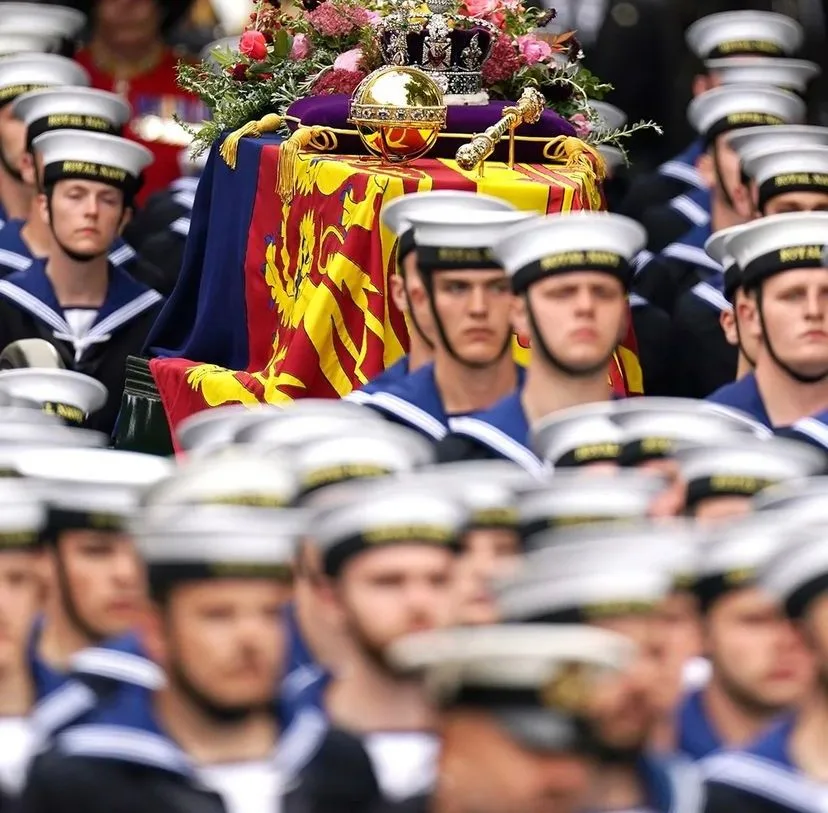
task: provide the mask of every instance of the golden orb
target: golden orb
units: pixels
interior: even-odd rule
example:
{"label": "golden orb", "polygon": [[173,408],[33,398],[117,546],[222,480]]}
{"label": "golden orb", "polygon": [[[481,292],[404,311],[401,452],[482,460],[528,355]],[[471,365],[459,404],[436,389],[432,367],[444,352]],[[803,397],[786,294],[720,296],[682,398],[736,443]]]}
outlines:
{"label": "golden orb", "polygon": [[358,85],[351,98],[349,121],[355,125],[362,141],[369,152],[390,163],[399,164],[407,163],[423,156],[432,148],[446,123],[446,107],[442,91],[431,77],[423,71],[409,66],[386,66],[371,73]]}

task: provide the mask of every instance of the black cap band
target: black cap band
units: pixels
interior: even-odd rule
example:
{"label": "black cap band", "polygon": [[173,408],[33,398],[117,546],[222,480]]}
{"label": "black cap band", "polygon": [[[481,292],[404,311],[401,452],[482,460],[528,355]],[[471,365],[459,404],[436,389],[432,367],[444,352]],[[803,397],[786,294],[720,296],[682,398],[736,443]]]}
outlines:
{"label": "black cap band", "polygon": [[735,298],[737,290],[742,286],[742,275],[741,268],[734,262],[724,268],[724,294],[726,299],[733,305],[735,305]]}
{"label": "black cap band", "polygon": [[30,550],[39,546],[43,538],[40,532],[32,529],[23,529],[12,531],[0,531],[0,555],[4,552],[14,552]]}
{"label": "black cap band", "polygon": [[743,112],[733,113],[717,121],[708,129],[704,135],[705,146],[709,146],[719,135],[735,130],[759,126],[782,125],[787,122],[781,117],[770,113],[745,111]]}
{"label": "black cap band", "polygon": [[735,590],[746,588],[753,584],[756,576],[756,570],[752,568],[742,568],[718,574],[714,574],[698,578],[692,582],[691,591],[698,599],[701,612],[706,614],[715,602],[724,595]]}
{"label": "black cap band", "polygon": [[758,203],[760,211],[764,210],[768,201],[777,196],[795,192],[814,192],[828,194],[828,173],[789,173],[766,180],[759,186]]}
{"label": "black cap band", "polygon": [[712,59],[737,56],[761,56],[766,57],[785,56],[779,44],[770,41],[753,39],[739,39],[720,44],[708,54],[707,59]]}
{"label": "black cap band", "polygon": [[512,289],[517,294],[522,293],[534,283],[541,279],[555,275],[580,271],[606,272],[616,278],[627,288],[631,280],[632,270],[627,260],[615,252],[599,250],[574,250],[565,252],[553,253],[534,261],[518,270],[512,277]]}
{"label": "black cap band", "polygon": [[113,125],[111,121],[99,116],[65,113],[67,114],[54,114],[34,121],[28,126],[26,139],[28,151],[32,152],[32,144],[35,138],[44,133],[64,129],[80,130],[115,135],[120,135],[122,129]]}
{"label": "black cap band", "polygon": [[826,243],[793,246],[777,249],[754,259],[746,265],[743,271],[743,288],[747,290],[754,288],[767,278],[786,271],[796,269],[823,268],[823,255]]}
{"label": "black cap band", "polygon": [[604,443],[585,444],[567,452],[553,462],[556,468],[573,468],[600,462],[616,462],[621,454],[621,444],[614,442],[602,442]]}
{"label": "black cap band", "polygon": [[811,602],[822,594],[828,592],[828,573],[823,573],[817,575],[811,580],[800,586],[785,600],[785,611],[789,618],[794,619],[800,619],[806,612]]}
{"label": "black cap band", "polygon": [[476,269],[487,270],[501,268],[488,247],[449,247],[417,246],[418,264],[421,269],[427,271]]}
{"label": "black cap band", "polygon": [[292,581],[293,575],[292,567],[287,563],[257,562],[221,562],[209,561],[197,562],[187,561],[183,562],[166,561],[154,563],[148,564],[148,579],[154,591],[159,592],[175,584],[191,581],[202,581],[218,579],[265,579],[286,582]]}
{"label": "black cap band", "polygon": [[48,538],[55,539],[56,534],[68,530],[91,530],[116,533],[125,532],[128,526],[129,518],[122,513],[115,513],[104,511],[72,510],[60,508],[50,508],[48,512],[47,529]]}
{"label": "black cap band", "polygon": [[689,510],[699,502],[708,498],[725,497],[752,497],[760,491],[777,483],[775,479],[745,475],[715,475],[691,481],[687,486],[686,506]]}
{"label": "black cap band", "polygon": [[133,176],[123,169],[93,162],[84,161],[66,160],[47,165],[44,169],[44,186],[49,187],[62,180],[76,179],[92,181],[107,184],[123,191],[126,197],[131,197],[140,189],[141,180]]}
{"label": "black cap band", "polygon": [[487,529],[502,529],[513,530],[517,529],[519,517],[516,509],[509,507],[480,509],[473,512],[469,521],[469,528],[478,530]]}
{"label": "black cap band", "polygon": [[649,437],[629,442],[623,445],[619,459],[619,464],[624,467],[631,467],[652,460],[658,460],[670,458],[676,450],[676,441],[668,438],[658,437]]}
{"label": "black cap band", "polygon": [[409,228],[399,236],[397,247],[397,261],[399,269],[402,270],[403,259],[409,254],[417,250],[414,238],[415,233],[413,228]]}
{"label": "black cap band", "polygon": [[0,109],[11,102],[19,96],[34,90],[42,89],[45,86],[38,84],[19,84],[0,88]]}

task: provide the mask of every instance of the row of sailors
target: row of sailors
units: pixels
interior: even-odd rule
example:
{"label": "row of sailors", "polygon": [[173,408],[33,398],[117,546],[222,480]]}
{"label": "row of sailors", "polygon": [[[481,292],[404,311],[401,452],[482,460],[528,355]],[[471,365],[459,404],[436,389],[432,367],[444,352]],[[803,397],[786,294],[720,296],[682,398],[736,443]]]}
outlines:
{"label": "row of sailors", "polygon": [[[828,581],[825,532],[828,459],[823,451],[776,437],[741,413],[695,402],[641,398],[537,424],[532,447],[550,465],[532,474],[509,462],[435,463],[435,448],[421,436],[355,403],[306,401],[282,407],[212,409],[181,426],[182,462],[90,447],[88,430],[68,428],[36,409],[3,407],[0,452],[6,477],[0,484],[0,612],[4,630],[0,781],[25,811],[145,810],[149,798],[157,811],[394,810],[505,813],[512,810],[819,811],[825,800],[825,687]],[[69,372],[32,369],[0,373],[0,397],[78,401]],[[704,652],[708,658],[686,692],[687,663]],[[618,430],[614,442],[601,435],[602,423]]]}

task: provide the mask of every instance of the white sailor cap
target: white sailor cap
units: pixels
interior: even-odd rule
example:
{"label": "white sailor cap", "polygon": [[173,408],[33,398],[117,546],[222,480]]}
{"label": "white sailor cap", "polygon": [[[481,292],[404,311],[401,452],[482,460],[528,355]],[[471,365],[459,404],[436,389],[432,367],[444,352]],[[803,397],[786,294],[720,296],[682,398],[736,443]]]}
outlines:
{"label": "white sailor cap", "polygon": [[763,211],[768,201],[777,196],[795,192],[814,192],[828,195],[828,145],[824,146],[805,146],[781,151],[774,147],[769,147],[764,151],[752,150],[744,156],[742,162],[743,170],[758,186],[758,210]]}
{"label": "white sailor cap", "polygon": [[410,223],[414,230],[414,243],[417,251],[418,267],[425,271],[470,269],[500,269],[501,265],[491,251],[492,246],[506,235],[515,225],[537,219],[533,213],[513,211],[472,211],[456,208],[449,212],[440,213],[434,212],[410,215]]}
{"label": "white sailor cap", "polygon": [[726,240],[726,249],[735,259],[742,271],[744,289],[754,289],[764,280],[773,275],[794,269],[823,268],[823,253],[828,242],[828,212],[796,212],[769,216],[747,223],[744,228]]}
{"label": "white sailor cap", "polygon": [[74,178],[99,182],[121,189],[129,196],[135,193],[140,186],[142,173],[154,160],[153,155],[148,149],[130,140],[112,135],[74,130],[60,130],[45,133],[35,138],[32,145],[35,152],[40,155],[43,165],[43,182],[47,187],[60,180]]}
{"label": "white sailor cap", "polygon": [[35,30],[39,36],[69,39],[76,37],[86,25],[86,15],[77,9],[65,6],[27,2],[3,2],[2,7],[2,15],[0,15],[0,33],[26,33]]}
{"label": "white sailor cap", "polygon": [[591,100],[589,104],[596,117],[595,130],[598,133],[608,133],[623,128],[628,121],[628,116],[624,111],[616,106],[603,101]]}
{"label": "white sailor cap", "polygon": [[758,493],[753,500],[753,508],[754,512],[777,511],[789,511],[792,516],[802,516],[805,522],[812,518],[828,521],[828,476],[813,476],[805,478],[788,480],[772,486]]}
{"label": "white sailor cap", "polygon": [[753,151],[764,152],[770,149],[776,149],[780,151],[795,150],[805,147],[818,146],[828,146],[828,127],[799,124],[753,127],[735,132],[730,135],[728,141],[729,146],[739,154],[740,159],[745,160]]}
{"label": "white sailor cap", "polygon": [[533,429],[531,433],[532,439],[532,448],[539,457],[553,465],[556,469],[582,466],[605,462],[616,462],[620,456],[623,432],[607,415],[595,414],[589,411],[584,414],[570,414],[565,417],[557,418],[554,414]]}
{"label": "white sailor cap", "polygon": [[298,492],[297,478],[289,464],[240,447],[233,447],[221,458],[191,461],[182,465],[144,494],[143,503],[152,509],[205,504],[231,505],[266,508],[281,508],[289,506],[294,502]]}
{"label": "white sailor cap", "polygon": [[8,476],[16,477],[20,475],[18,464],[22,449],[35,449],[60,447],[79,448],[103,448],[109,445],[109,436],[101,432],[65,426],[57,417],[36,412],[33,414],[48,417],[55,417],[56,424],[33,423],[3,423],[3,410],[0,410],[0,478]]}
{"label": "white sailor cap", "polygon": [[678,463],[687,488],[686,506],[689,511],[705,499],[729,496],[752,497],[765,488],[785,480],[825,473],[828,457],[824,452],[805,444],[779,438],[761,439],[741,437],[729,441],[718,439],[697,447],[677,450],[674,456]]}
{"label": "white sailor cap", "polygon": [[0,479],[0,553],[32,549],[42,541],[42,532],[46,523],[46,509],[36,490],[31,485],[22,480]]}
{"label": "white sailor cap", "polygon": [[664,478],[650,472],[602,471],[587,476],[578,472],[556,473],[548,483],[519,495],[518,508],[521,535],[527,547],[535,549],[554,542],[554,535],[562,530],[595,523],[619,522],[624,523],[646,516],[655,497],[665,488]]}
{"label": "white sailor cap", "polygon": [[27,125],[27,142],[30,146],[36,137],[44,133],[59,130],[70,129],[118,135],[131,117],[131,107],[120,95],[97,89],[65,86],[32,91],[16,98],[12,105],[12,115]]}
{"label": "white sailor cap", "polygon": [[467,526],[470,512],[456,496],[428,492],[418,484],[384,487],[345,504],[338,504],[319,511],[312,526],[314,540],[322,553],[323,569],[330,576],[336,576],[350,558],[363,552],[387,545],[425,545],[459,551],[461,536]]}
{"label": "white sailor cap", "polygon": [[739,224],[714,232],[704,245],[705,252],[714,260],[720,264],[724,270],[724,293],[729,302],[734,303],[737,289],[741,287],[741,272],[734,258],[726,250],[726,242],[729,237],[735,234],[742,228],[744,224]]}
{"label": "white sailor cap", "polygon": [[10,394],[18,402],[37,404],[42,410],[57,415],[68,423],[82,424],[88,416],[100,410],[106,403],[108,392],[105,386],[92,377],[69,370],[40,368],[26,368],[0,371],[0,389]]}
{"label": "white sailor cap", "polygon": [[800,619],[806,614],[813,601],[828,592],[828,545],[826,541],[826,532],[824,526],[798,532],[793,542],[780,547],[772,557],[766,562],[759,575],[759,585],[782,604],[787,615],[793,619]]}
{"label": "white sailor cap", "polygon": [[169,476],[175,465],[173,461],[152,455],[107,449],[82,448],[57,448],[53,449],[23,449],[16,458],[15,464],[20,475],[36,481],[48,506],[50,531],[55,534],[64,529],[77,528],[104,530],[122,530],[127,527],[138,506],[142,492],[162,479]]}
{"label": "white sailor cap", "polygon": [[804,31],[799,23],[784,14],[754,10],[744,10],[718,13],[706,16],[693,23],[687,30],[685,37],[689,48],[700,60],[718,57],[753,56],[788,56],[794,54],[801,46],[804,39]]}
{"label": "white sailor cap", "polygon": [[595,146],[602,157],[606,165],[610,178],[619,168],[627,166],[628,162],[624,153],[620,148],[607,144],[600,144]]}
{"label": "white sailor cap", "polygon": [[670,545],[694,547],[698,544],[691,528],[682,523],[673,523],[669,526],[643,521],[621,526],[591,526],[560,534],[556,543],[528,554],[515,574],[494,584],[496,604],[502,620],[538,623],[584,623],[607,617],[651,611],[670,591],[679,575],[678,566],[686,566],[686,562],[665,554],[665,538],[670,538]]}
{"label": "white sailor cap", "polygon": [[90,78],[86,71],[75,61],[55,54],[43,54],[25,53],[0,59],[0,108],[18,96],[39,88],[64,85],[75,86],[89,86]]}
{"label": "white sailor cap", "polygon": [[593,694],[606,679],[628,669],[635,655],[635,644],[628,638],[609,631],[583,625],[503,625],[457,627],[413,634],[395,641],[384,654],[392,667],[402,673],[421,676],[427,691],[438,705],[445,709],[455,706],[476,708],[494,717],[512,739],[534,751],[587,751],[597,746],[586,726],[580,725],[589,717]]}
{"label": "white sailor cap", "polygon": [[31,33],[15,33],[5,32],[0,27],[0,57],[30,53],[48,53],[57,49],[59,43],[57,38]]}
{"label": "white sailor cap", "polygon": [[766,85],[793,91],[799,94],[805,93],[809,83],[821,73],[821,67],[814,62],[798,59],[781,59],[765,57],[741,57],[736,59],[732,58],[723,58],[705,61],[707,72],[716,75],[722,85],[736,85],[743,84]]}
{"label": "white sailor cap", "polygon": [[389,423],[374,427],[369,423],[359,427],[355,423],[343,433],[313,441],[303,448],[296,450],[293,462],[299,481],[303,497],[319,489],[350,480],[380,477],[413,470],[434,461],[434,446],[421,434],[405,427]]}
{"label": "white sailor cap", "polygon": [[804,123],[807,112],[805,102],[795,94],[775,87],[758,85],[729,85],[711,89],[695,97],[688,108],[688,118],[694,129],[710,143],[720,134],[735,130],[757,126],[766,126]]}
{"label": "white sailor cap", "polygon": [[237,431],[249,424],[268,419],[271,415],[281,413],[281,407],[269,404],[259,404],[255,406],[235,405],[216,407],[198,412],[182,421],[176,428],[175,433],[180,447],[188,452],[211,450],[232,444]]}
{"label": "white sailor cap", "polygon": [[787,546],[791,529],[782,512],[767,512],[760,515],[748,516],[722,525],[711,531],[699,550],[698,567],[692,590],[699,600],[702,611],[706,612],[718,598],[728,592],[755,585],[761,569],[781,548]]}
{"label": "white sailor cap", "polygon": [[219,505],[196,505],[174,517],[138,523],[134,533],[136,546],[147,567],[151,593],[156,597],[182,581],[245,578],[289,580],[297,547],[307,530],[307,515],[292,510],[260,509]]}
{"label": "white sailor cap", "polygon": [[616,277],[626,286],[631,278],[631,259],[646,245],[646,232],[642,226],[630,218],[605,212],[586,212],[581,211],[533,218],[515,227],[501,240],[492,247],[492,253],[511,277],[513,290],[520,294],[537,280],[553,275],[575,271],[601,271]]}

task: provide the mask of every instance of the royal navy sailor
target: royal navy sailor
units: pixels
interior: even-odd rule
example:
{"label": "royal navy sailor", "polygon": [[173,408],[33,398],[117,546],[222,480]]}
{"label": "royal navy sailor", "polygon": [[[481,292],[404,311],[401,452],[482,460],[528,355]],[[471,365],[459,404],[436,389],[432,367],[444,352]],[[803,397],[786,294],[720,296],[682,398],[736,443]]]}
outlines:
{"label": "royal navy sailor", "polygon": [[742,272],[742,286],[748,295],[745,310],[745,328],[758,345],[755,371],[713,393],[707,400],[745,411],[767,427],[780,429],[828,407],[828,315],[823,304],[823,292],[828,289],[828,271],[823,265],[822,255],[827,241],[828,212],[811,212],[774,215],[751,223],[726,240],[726,251],[733,256]]}
{"label": "royal navy sailor", "polygon": [[352,399],[380,412],[388,419],[416,429],[436,443],[447,435],[449,418],[487,408],[513,390],[521,382],[522,370],[512,358],[512,296],[507,275],[490,253],[491,245],[517,223],[532,218],[532,214],[517,212],[503,202],[502,211],[478,211],[464,207],[462,199],[442,196],[433,200],[427,213],[408,212],[407,220],[414,229],[417,269],[423,287],[412,291],[412,298],[424,297],[430,310],[435,334],[433,363],[389,386],[356,393]]}
{"label": "royal navy sailor", "polygon": [[117,136],[63,129],[38,136],[32,145],[43,168],[43,190],[39,195],[40,214],[52,232],[55,248],[49,258],[0,280],[0,348],[22,338],[43,338],[56,346],[67,368],[92,376],[105,385],[109,393],[107,404],[90,423],[90,427],[112,432],[123,395],[126,357],[139,354],[162,303],[162,296],[107,260],[107,253],[131,213],[134,196],[140,185],[141,173],[151,159],[149,151]]}
{"label": "royal navy sailor", "polygon": [[515,299],[513,327],[518,334],[530,337],[533,350],[524,385],[484,411],[450,420],[451,434],[438,446],[438,456],[442,461],[505,457],[535,472],[544,470],[540,460],[530,449],[529,426],[559,410],[581,404],[610,400],[607,369],[617,345],[626,333],[628,316],[627,289],[631,275],[630,261],[646,240],[642,226],[620,215],[584,212],[535,218],[517,226],[491,249],[509,275]]}

